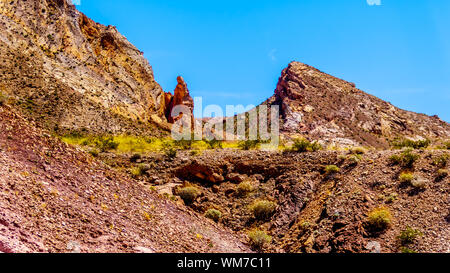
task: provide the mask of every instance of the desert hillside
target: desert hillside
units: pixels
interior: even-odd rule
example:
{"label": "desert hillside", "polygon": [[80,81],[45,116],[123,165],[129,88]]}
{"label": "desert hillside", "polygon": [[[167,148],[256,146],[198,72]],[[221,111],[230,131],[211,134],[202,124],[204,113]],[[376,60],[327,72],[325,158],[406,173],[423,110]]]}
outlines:
{"label": "desert hillside", "polygon": [[450,182],[449,173],[450,125],[436,116],[432,117],[403,110],[360,90],[353,84],[324,73],[306,64],[292,62],[282,72],[274,93],[264,104],[280,106],[281,133],[279,146],[270,151],[260,150],[263,140],[224,141],[203,139],[176,141],[169,137],[171,124],[184,116],[170,117],[171,110],[178,105],[186,106],[192,115],[194,101],[183,78],[179,76],[173,95],[164,91],[156,81],[152,68],[141,52],[128,42],[114,27],[101,25],[88,18],[65,0],[1,1],[0,11],[0,252],[266,252],[289,253],[374,253],[450,252]]}

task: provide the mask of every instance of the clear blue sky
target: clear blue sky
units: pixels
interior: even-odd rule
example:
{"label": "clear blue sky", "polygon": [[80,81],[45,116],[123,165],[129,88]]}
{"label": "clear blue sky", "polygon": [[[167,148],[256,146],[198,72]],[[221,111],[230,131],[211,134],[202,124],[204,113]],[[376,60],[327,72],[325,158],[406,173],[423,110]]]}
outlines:
{"label": "clear blue sky", "polygon": [[369,6],[366,0],[308,0],[278,1],[212,0],[208,1],[186,0],[157,1],[151,0],[82,0],[79,9],[96,21],[106,25],[114,25],[138,48],[143,51],[153,67],[156,79],[166,91],[174,91],[177,75],[183,75],[193,96],[203,96],[204,104],[217,104],[223,106],[227,104],[259,104],[272,95],[282,70],[289,62],[294,60],[310,64],[325,72],[355,83],[361,89],[388,101],[401,108],[431,115],[436,114],[450,122],[450,0],[381,0],[381,6]]}

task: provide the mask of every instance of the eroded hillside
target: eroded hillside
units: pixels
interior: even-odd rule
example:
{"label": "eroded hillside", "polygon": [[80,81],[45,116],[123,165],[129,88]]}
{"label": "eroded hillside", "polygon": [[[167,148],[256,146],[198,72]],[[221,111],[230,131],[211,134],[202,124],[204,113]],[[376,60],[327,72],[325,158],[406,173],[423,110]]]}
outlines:
{"label": "eroded hillside", "polygon": [[136,182],[124,173],[113,170],[90,155],[63,143],[42,131],[16,113],[8,106],[0,106],[0,252],[194,252],[246,252],[250,251],[241,241],[240,236],[190,211],[167,198],[160,196],[149,187]]}

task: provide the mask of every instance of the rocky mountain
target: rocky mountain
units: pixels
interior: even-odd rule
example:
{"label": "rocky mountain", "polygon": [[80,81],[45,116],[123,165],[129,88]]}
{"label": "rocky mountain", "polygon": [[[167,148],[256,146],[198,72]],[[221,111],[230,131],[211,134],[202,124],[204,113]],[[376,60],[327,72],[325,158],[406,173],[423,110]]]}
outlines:
{"label": "rocky mountain", "polygon": [[365,145],[375,147],[388,147],[390,141],[398,137],[407,137],[415,139],[428,138],[432,140],[446,138],[450,135],[450,124],[441,120],[436,116],[432,117],[399,109],[391,104],[357,89],[355,84],[334,77],[305,64],[293,61],[282,73],[274,94],[266,103],[280,106],[281,112],[282,134],[289,136],[301,135],[314,140],[319,140],[327,144],[334,144],[350,146]]}
{"label": "rocky mountain", "polygon": [[166,94],[155,80],[152,69],[142,52],[137,49],[112,26],[104,26],[93,21],[80,12],[65,0],[35,0],[31,1],[0,1],[0,57],[2,62],[0,72],[0,91],[24,109],[24,113],[35,118],[51,129],[87,131],[93,133],[103,133],[108,132],[116,134],[126,132],[147,133],[156,129],[156,125],[166,123],[165,113],[167,107],[165,98]]}
{"label": "rocky mountain", "polygon": [[12,108],[6,105],[0,106],[0,253],[33,252],[167,252],[247,252],[252,251],[241,242],[243,237],[187,209],[183,204],[179,204],[159,194],[152,188],[137,182],[125,173],[114,169],[77,148],[65,144],[38,128],[38,125],[25,119]]}

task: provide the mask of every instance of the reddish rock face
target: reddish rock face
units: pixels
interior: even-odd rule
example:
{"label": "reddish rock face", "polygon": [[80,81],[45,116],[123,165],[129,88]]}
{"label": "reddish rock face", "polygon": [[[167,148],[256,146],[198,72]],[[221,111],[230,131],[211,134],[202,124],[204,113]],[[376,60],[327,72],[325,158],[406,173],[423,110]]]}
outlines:
{"label": "reddish rock face", "polygon": [[174,123],[182,117],[182,115],[177,116],[172,118],[172,111],[175,106],[179,105],[183,105],[189,108],[192,116],[193,116],[194,103],[193,99],[190,95],[188,90],[187,85],[184,80],[180,75],[177,79],[178,83],[174,91],[174,95],[167,92],[165,98],[166,102],[166,106],[165,115],[169,123]]}

